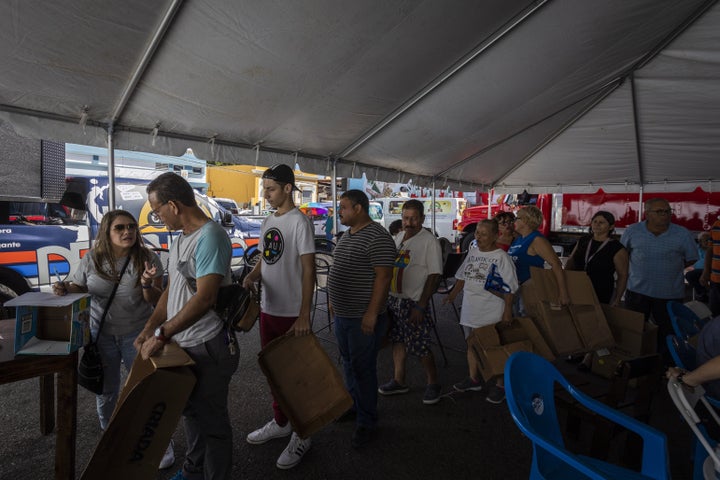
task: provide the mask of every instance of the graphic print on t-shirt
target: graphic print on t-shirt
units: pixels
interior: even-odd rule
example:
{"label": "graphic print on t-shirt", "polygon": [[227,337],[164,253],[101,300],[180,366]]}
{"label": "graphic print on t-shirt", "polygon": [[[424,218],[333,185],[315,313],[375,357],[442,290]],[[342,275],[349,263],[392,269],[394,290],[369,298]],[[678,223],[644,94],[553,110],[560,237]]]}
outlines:
{"label": "graphic print on t-shirt", "polygon": [[279,229],[273,227],[267,230],[263,238],[263,258],[266,264],[274,264],[281,258],[284,248],[284,240],[282,234]]}
{"label": "graphic print on t-shirt", "polygon": [[410,250],[401,248],[398,252],[394,263],[392,279],[391,280],[390,291],[394,293],[403,293],[402,284],[403,273],[405,268],[409,265],[411,256],[410,255]]}
{"label": "graphic print on t-shirt", "polygon": [[472,262],[468,262],[464,272],[465,282],[473,282],[484,285],[486,280],[489,269],[492,262],[487,257],[479,256],[474,258]]}

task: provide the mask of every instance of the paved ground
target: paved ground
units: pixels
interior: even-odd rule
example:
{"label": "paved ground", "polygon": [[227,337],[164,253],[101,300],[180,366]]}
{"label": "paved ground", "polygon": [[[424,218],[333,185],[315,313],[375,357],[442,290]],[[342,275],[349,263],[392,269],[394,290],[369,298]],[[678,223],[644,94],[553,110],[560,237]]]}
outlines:
{"label": "paved ground", "polygon": [[[485,392],[452,393],[452,384],[467,375],[461,333],[449,309],[444,306],[440,312],[439,328],[449,363],[444,368],[439,350],[435,349],[440,366],[440,375],[445,395],[437,405],[427,406],[420,402],[425,379],[418,361],[408,363],[408,383],[413,387],[410,394],[379,398],[381,420],[377,441],[362,451],[354,451],[349,444],[353,423],[332,424],[314,436],[312,448],[300,465],[288,472],[275,468],[276,459],[286,445],[286,439],[277,440],[258,446],[246,444],[244,437],[271,418],[270,395],[256,360],[259,344],[257,329],[240,336],[241,364],[231,384],[231,416],[235,434],[233,478],[264,479],[364,479],[371,478],[414,479],[453,478],[522,479],[528,477],[531,454],[530,442],[520,434],[504,404],[498,406],[485,402]],[[40,436],[38,418],[38,381],[33,380],[0,386],[0,479],[32,480],[53,478],[54,436]],[[665,390],[656,399],[652,424],[669,434],[673,479],[690,478],[689,431],[674,412]],[[80,388],[78,409],[77,478],[86,465],[99,438],[99,431],[92,394]],[[391,377],[391,352],[387,347],[379,355],[379,375],[381,383]],[[331,333],[323,331],[318,334],[332,359],[338,357]],[[181,427],[174,435],[176,452],[182,452],[186,444]],[[182,462],[179,457],[173,468],[159,473],[157,479],[169,479]],[[317,318],[318,327],[326,324],[325,318]]]}

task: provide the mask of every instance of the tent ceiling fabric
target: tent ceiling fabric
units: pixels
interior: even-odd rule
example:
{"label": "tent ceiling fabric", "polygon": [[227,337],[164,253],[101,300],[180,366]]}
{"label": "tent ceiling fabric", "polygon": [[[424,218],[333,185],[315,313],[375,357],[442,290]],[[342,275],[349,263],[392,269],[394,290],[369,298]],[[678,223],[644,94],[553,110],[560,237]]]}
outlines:
{"label": "tent ceiling fabric", "polygon": [[[0,120],[25,136],[106,147],[108,123],[119,108],[112,136],[116,148],[180,155],[190,146],[198,157],[211,161],[252,164],[299,163],[303,170],[329,174],[335,156],[341,176],[366,174],[371,179],[428,183],[514,191],[662,188],[707,182],[710,189],[720,176],[720,162],[716,161],[720,138],[720,6],[710,0],[597,0],[589,4],[572,0],[392,1],[309,0],[301,2],[267,2],[259,0],[184,0],[136,85],[130,79],[172,2],[136,0],[100,2],[85,0],[46,2],[30,0],[0,6]],[[132,87],[126,103],[122,101],[126,87]],[[88,121],[79,124],[85,108]]]}

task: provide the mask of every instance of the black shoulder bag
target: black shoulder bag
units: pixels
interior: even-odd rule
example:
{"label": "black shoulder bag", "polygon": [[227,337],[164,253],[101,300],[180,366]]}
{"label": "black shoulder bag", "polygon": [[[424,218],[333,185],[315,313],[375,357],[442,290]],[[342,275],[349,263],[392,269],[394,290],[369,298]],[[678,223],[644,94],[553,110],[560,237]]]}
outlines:
{"label": "black shoulder bag", "polygon": [[78,367],[78,384],[92,392],[98,395],[103,394],[104,380],[103,362],[97,342],[103,326],[105,318],[116,293],[119,284],[125,272],[130,260],[129,254],[126,261],[123,266],[117,281],[114,285],[100,321],[97,336],[94,341],[92,338],[88,344],[84,346],[84,352],[80,360]]}

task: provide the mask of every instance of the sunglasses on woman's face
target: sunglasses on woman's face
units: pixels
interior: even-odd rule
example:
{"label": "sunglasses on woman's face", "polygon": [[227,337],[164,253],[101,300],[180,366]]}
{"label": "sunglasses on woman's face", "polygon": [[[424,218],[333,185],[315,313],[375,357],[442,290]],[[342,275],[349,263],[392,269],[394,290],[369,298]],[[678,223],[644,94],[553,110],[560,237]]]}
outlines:
{"label": "sunglasses on woman's face", "polygon": [[113,226],[113,230],[117,232],[121,233],[125,230],[129,231],[127,232],[132,232],[136,231],[138,227],[137,223],[129,223],[127,224],[116,224]]}

